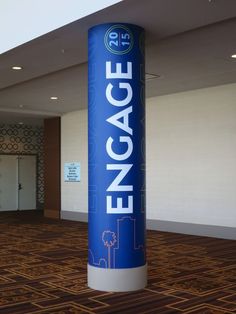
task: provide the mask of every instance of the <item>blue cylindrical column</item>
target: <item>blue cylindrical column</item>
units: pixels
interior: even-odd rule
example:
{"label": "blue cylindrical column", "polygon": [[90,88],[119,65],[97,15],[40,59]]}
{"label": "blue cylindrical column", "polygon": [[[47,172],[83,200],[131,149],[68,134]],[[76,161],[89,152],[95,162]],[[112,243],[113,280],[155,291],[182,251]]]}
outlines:
{"label": "blue cylindrical column", "polygon": [[89,124],[88,130],[89,134],[89,244],[88,283],[89,287],[99,290],[108,291],[130,291],[145,288],[147,280],[145,245],[145,111],[145,72],[144,49],[144,32],[142,28],[130,24],[116,23],[98,25],[89,30],[88,50],[89,54],[89,77],[88,82],[89,110],[88,114]]}

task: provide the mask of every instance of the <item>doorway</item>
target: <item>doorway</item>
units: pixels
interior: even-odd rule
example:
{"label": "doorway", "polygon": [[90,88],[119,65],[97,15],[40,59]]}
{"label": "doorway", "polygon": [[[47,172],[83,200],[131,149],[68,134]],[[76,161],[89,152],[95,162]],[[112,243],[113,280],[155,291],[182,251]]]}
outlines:
{"label": "doorway", "polygon": [[0,211],[28,210],[36,209],[36,166],[37,164],[36,155],[0,155]]}

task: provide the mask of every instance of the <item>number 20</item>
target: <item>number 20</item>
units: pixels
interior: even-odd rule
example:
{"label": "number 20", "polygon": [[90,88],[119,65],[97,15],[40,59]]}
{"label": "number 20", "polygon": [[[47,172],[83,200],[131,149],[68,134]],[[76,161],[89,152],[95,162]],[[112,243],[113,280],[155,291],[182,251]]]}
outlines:
{"label": "number 20", "polygon": [[[119,43],[117,37],[118,39],[118,33],[116,32],[111,32],[109,35],[110,40],[109,43],[110,46],[115,45],[117,48]],[[128,40],[130,39],[130,35],[127,33],[123,34],[121,34],[121,39],[124,40]],[[129,45],[130,43],[126,41],[121,41],[122,46]]]}

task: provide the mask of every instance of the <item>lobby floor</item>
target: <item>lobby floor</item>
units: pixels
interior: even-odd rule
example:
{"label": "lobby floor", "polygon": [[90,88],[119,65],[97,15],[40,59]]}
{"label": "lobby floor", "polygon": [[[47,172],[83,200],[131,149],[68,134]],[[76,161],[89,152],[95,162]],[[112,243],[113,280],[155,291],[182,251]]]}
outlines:
{"label": "lobby floor", "polygon": [[108,293],[95,291],[88,288],[86,282],[87,248],[87,224],[78,222],[58,221],[43,218],[42,213],[38,212],[19,212],[15,213],[0,213],[0,314],[35,313],[46,314],[119,313],[127,314],[132,313],[147,313],[168,314],[172,313],[211,314],[221,314],[236,313],[236,241],[218,239],[152,231],[147,231],[147,254],[149,281],[146,289],[133,293]]}

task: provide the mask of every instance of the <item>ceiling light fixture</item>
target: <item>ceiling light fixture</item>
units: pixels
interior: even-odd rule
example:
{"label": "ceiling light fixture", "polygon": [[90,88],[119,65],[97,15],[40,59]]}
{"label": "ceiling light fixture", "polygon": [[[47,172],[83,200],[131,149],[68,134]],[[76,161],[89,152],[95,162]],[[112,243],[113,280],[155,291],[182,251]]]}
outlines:
{"label": "ceiling light fixture", "polygon": [[236,60],[236,54],[234,54],[230,56],[232,57],[230,58],[235,58]]}
{"label": "ceiling light fixture", "polygon": [[51,96],[50,99],[53,100],[58,100],[58,97],[56,96]]}
{"label": "ceiling light fixture", "polygon": [[21,125],[25,124],[22,122],[17,123],[20,125]]}
{"label": "ceiling light fixture", "polygon": [[15,70],[21,70],[24,69],[20,66],[12,66],[12,69]]}

